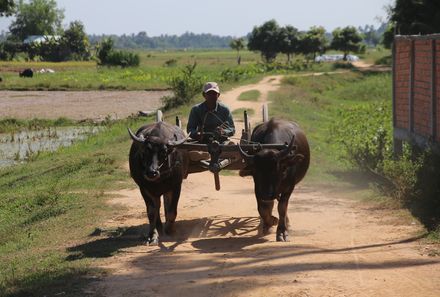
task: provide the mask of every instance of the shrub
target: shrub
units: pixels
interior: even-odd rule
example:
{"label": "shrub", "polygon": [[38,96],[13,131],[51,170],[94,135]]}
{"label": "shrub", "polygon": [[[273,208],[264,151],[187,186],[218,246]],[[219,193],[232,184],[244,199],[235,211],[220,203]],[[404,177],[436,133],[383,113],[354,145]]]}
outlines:
{"label": "shrub", "polygon": [[103,40],[100,44],[97,49],[97,56],[99,60],[100,65],[114,66],[129,67],[135,67],[139,66],[140,62],[140,58],[138,54],[128,52],[118,51],[113,50],[114,43],[112,39],[108,38]]}
{"label": "shrub", "polygon": [[380,172],[383,165],[383,161],[391,155],[392,151],[391,118],[391,108],[390,104],[380,103],[372,103],[343,110],[339,110],[339,117],[341,120],[332,127],[332,137],[344,147],[348,154],[349,160],[354,164],[364,170],[376,172]]}
{"label": "shrub", "polygon": [[201,77],[196,74],[195,70],[197,63],[192,64],[194,65],[187,65],[182,69],[180,74],[170,79],[168,83],[172,89],[173,95],[161,97],[164,104],[164,110],[168,109],[189,103],[193,97],[201,92],[203,84]]}
{"label": "shrub", "polygon": [[332,126],[332,139],[338,141],[345,150],[351,163],[363,170],[374,173],[377,178],[379,189],[406,207],[430,230],[439,230],[440,226],[440,172],[440,154],[429,148],[421,149],[410,143],[405,144],[402,156],[394,156],[392,150],[391,107],[389,103],[371,103],[339,112],[341,121]]}

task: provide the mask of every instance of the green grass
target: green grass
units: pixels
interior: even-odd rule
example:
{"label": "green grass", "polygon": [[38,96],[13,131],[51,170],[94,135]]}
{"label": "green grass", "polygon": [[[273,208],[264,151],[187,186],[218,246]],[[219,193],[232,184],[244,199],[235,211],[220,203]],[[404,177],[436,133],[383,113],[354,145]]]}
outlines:
{"label": "green grass", "polygon": [[244,111],[246,110],[248,115],[251,116],[255,114],[255,110],[251,109],[240,108],[232,111],[232,114],[235,120],[241,119],[243,116]]}
{"label": "green grass", "polygon": [[[197,66],[196,71],[204,81],[234,82],[238,78],[232,73],[221,74],[227,69],[243,74],[238,79],[247,82],[266,73],[274,73],[287,74],[299,71],[306,72],[323,72],[334,71],[338,66],[331,63],[310,63],[305,67],[302,56],[297,57],[291,66],[287,67],[285,55],[278,55],[276,63],[268,66],[264,66],[258,53],[246,51],[241,52],[242,63],[239,67],[236,63],[236,52],[231,50],[216,50],[210,51],[200,50],[198,51],[135,51],[141,56],[141,64],[138,68],[98,67],[94,61],[82,62],[62,62],[58,63],[14,61],[10,62],[0,61],[0,75],[3,80],[0,84],[0,90],[101,90],[105,89],[118,90],[155,90],[168,88],[168,80],[180,72],[180,69],[186,65],[191,65],[196,62]],[[32,68],[37,71],[43,68],[55,69],[56,73],[35,73],[34,78],[19,78],[18,71],[27,68]],[[370,59],[371,55],[379,56],[374,52],[365,54],[365,59]],[[174,63],[166,63],[171,60]]]}
{"label": "green grass", "polygon": [[[83,277],[90,273],[100,273],[88,269],[92,257],[85,257],[79,252],[69,252],[68,247],[92,239],[89,235],[113,212],[112,208],[105,204],[106,197],[105,192],[131,186],[128,174],[122,166],[126,161],[130,143],[126,130],[127,125],[133,128],[140,126],[144,120],[128,120],[107,126],[104,132],[67,148],[63,148],[54,153],[42,153],[34,162],[0,170],[0,272],[0,296],[40,296],[54,294],[69,289],[67,296],[78,296],[76,286],[84,282]],[[97,258],[100,253],[94,253]]]}
{"label": "green grass", "polygon": [[30,119],[32,120],[10,118],[0,119],[0,133],[11,133],[23,130],[30,131],[35,130],[39,130],[50,127],[64,127],[71,126],[90,125],[94,123],[88,122],[83,122],[85,121],[80,122],[69,119],[62,117],[59,118],[54,120],[48,119]]}
{"label": "green grass", "polygon": [[258,101],[261,95],[261,92],[257,90],[250,90],[245,92],[244,92],[239,95],[238,100],[243,101]]}
{"label": "green grass", "polygon": [[391,100],[391,77],[390,73],[380,74],[365,74],[352,72],[342,74],[326,75],[311,77],[286,77],[280,90],[270,94],[270,99],[274,102],[269,106],[270,115],[297,121],[306,132],[311,146],[312,163],[306,181],[315,185],[330,186],[337,182],[343,182],[350,174],[353,180],[362,179],[356,171],[346,160],[340,146],[332,139],[331,126],[338,123],[338,110],[351,107],[369,101]]}

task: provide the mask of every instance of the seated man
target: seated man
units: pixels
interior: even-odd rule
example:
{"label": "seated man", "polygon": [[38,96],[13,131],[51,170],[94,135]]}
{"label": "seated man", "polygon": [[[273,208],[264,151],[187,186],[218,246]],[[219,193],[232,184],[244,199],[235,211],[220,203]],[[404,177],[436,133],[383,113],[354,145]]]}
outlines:
{"label": "seated man", "polygon": [[187,131],[192,139],[196,140],[202,143],[206,143],[210,137],[214,137],[218,141],[223,142],[235,134],[235,128],[232,116],[230,110],[223,104],[217,101],[220,95],[220,91],[217,83],[213,82],[207,82],[203,88],[203,95],[205,101],[192,107],[187,126]]}

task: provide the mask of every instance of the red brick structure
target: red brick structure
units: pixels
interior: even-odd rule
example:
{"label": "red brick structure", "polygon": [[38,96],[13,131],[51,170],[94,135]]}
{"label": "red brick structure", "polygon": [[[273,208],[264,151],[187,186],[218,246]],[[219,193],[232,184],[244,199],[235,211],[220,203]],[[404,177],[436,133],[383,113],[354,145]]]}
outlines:
{"label": "red brick structure", "polygon": [[419,36],[396,36],[393,48],[393,119],[395,146],[397,152],[401,151],[402,141],[414,141],[420,145],[424,146],[430,143],[440,143],[440,34],[435,35]]}

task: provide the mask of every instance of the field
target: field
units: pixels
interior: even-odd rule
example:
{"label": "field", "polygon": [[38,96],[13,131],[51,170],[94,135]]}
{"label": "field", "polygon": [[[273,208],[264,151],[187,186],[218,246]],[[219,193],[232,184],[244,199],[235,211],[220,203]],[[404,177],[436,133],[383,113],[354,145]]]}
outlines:
{"label": "field", "polygon": [[[176,264],[182,271],[175,272],[184,282],[177,290],[191,284],[201,292],[211,289],[218,297],[223,292],[240,295],[239,285],[260,287],[263,282],[256,277],[247,282],[231,284],[235,276],[248,276],[257,271],[263,271],[266,267],[248,265],[247,259],[266,259],[265,266],[272,267],[273,276],[283,284],[306,286],[315,278],[322,280],[328,278],[313,272],[318,271],[348,271],[339,275],[343,279],[332,279],[333,283],[342,284],[354,270],[372,272],[363,276],[367,281],[345,289],[353,293],[357,286],[372,289],[387,285],[380,277],[380,284],[374,282],[374,271],[383,270],[382,278],[388,270],[402,268],[398,273],[389,275],[389,285],[396,285],[404,271],[410,271],[411,282],[418,281],[417,276],[434,275],[438,262],[435,258],[416,258],[417,251],[413,245],[390,251],[378,250],[379,259],[371,259],[369,247],[379,248],[384,243],[384,250],[390,241],[385,235],[389,235],[397,246],[400,239],[423,234],[423,227],[410,225],[415,221],[405,210],[394,209],[391,213],[382,202],[387,200],[369,187],[369,179],[361,174],[345,160],[343,151],[333,139],[329,129],[338,119],[338,111],[369,101],[390,101],[391,91],[390,73],[364,74],[353,70],[342,74],[298,77],[292,72],[284,78],[279,90],[269,93],[271,115],[298,121],[307,133],[312,149],[312,166],[298,198],[305,197],[308,191],[321,191],[311,205],[304,198],[298,201],[300,207],[294,214],[306,220],[308,210],[300,215],[301,207],[307,209],[319,219],[319,210],[327,208],[345,218],[340,230],[351,232],[350,238],[343,237],[334,247],[331,236],[320,242],[322,249],[311,246],[307,234],[319,241],[319,228],[313,229],[317,236],[304,229],[296,230],[300,243],[289,245],[290,249],[268,242],[267,248],[248,250],[254,244],[262,244],[261,238],[240,236],[187,239],[176,242],[171,239],[158,249],[144,247],[136,237],[144,227],[145,219],[138,208],[135,217],[130,202],[125,205],[105,203],[118,197],[115,191],[129,191],[135,188],[128,175],[126,164],[130,143],[125,127],[134,129],[152,118],[132,118],[104,123],[104,132],[55,153],[43,153],[30,163],[0,170],[0,239],[0,296],[68,296],[97,295],[101,292],[83,290],[90,287],[96,290],[94,280],[108,276],[112,270],[101,268],[124,262],[123,254],[133,257],[137,254],[145,256],[144,274],[134,274],[138,287],[140,278],[153,274],[147,268],[150,255],[156,262],[157,276],[166,276],[172,269],[168,262]],[[197,57],[201,73],[217,75],[225,67],[234,67],[235,53],[200,52],[194,53],[142,53],[152,64],[143,64],[138,70],[126,69],[98,69],[91,63],[45,65],[37,65],[61,70],[54,80],[44,82],[44,76],[26,86],[20,81],[11,82],[10,88],[37,88],[41,82],[49,84],[41,88],[109,88],[126,85],[130,89],[158,89],[166,87],[166,82],[156,78],[130,84],[132,74],[122,77],[124,71],[164,72],[164,77],[178,70],[178,66],[193,61],[191,55]],[[317,263],[299,263],[290,267],[285,266],[283,258],[292,261],[301,256],[321,254],[326,258]],[[376,232],[366,230],[358,237],[351,224],[359,224],[360,229],[365,222],[355,220],[355,212],[377,225]],[[206,214],[196,206],[205,205],[205,209],[220,211],[219,200],[212,199],[217,210],[202,199],[194,203],[194,211],[203,213],[204,219],[218,220],[215,214]],[[166,112],[164,119],[172,123],[175,115],[182,115],[185,124],[190,105]],[[217,274],[224,274],[221,283],[212,285],[198,284],[197,280],[208,281]],[[347,258],[358,257],[356,250],[365,251],[356,262],[344,258],[342,262],[328,260],[342,255],[347,250]],[[425,279],[421,286],[433,294],[439,290],[439,286]],[[61,79],[68,74],[78,79],[70,85],[61,87]],[[390,222],[381,229],[378,213],[382,216],[390,216]],[[92,81],[104,74],[115,79],[104,83]],[[177,67],[164,68],[162,64],[171,59],[177,59]],[[258,80],[257,76],[231,84],[227,88]],[[29,122],[23,121],[6,131],[28,127]],[[241,61],[256,61],[256,55],[246,53]],[[135,218],[141,223],[120,227],[119,223],[126,222]],[[199,249],[185,262],[184,253],[193,253],[189,243]],[[336,209],[337,205],[351,205],[361,202],[361,207]],[[416,257],[399,262],[392,254]],[[4,64],[2,70],[20,67],[24,64]],[[184,269],[199,276],[192,283]],[[367,233],[384,235],[378,238],[361,237]],[[293,268],[298,267],[313,277],[306,277]],[[364,245],[354,247],[353,238],[358,238]],[[256,213],[250,212],[249,222],[255,223]],[[233,183],[238,177],[233,174],[225,179]],[[330,200],[336,191],[343,199]],[[196,195],[207,195],[209,185]],[[207,273],[193,272],[199,267],[207,269]],[[391,259],[381,263],[383,252]],[[273,256],[275,248],[281,253],[279,259]],[[402,285],[401,292],[415,294]],[[398,234],[383,232],[393,232],[393,225],[399,228]],[[187,218],[181,223],[190,226],[191,221]],[[231,259],[219,260],[223,255],[230,255]],[[283,279],[282,275],[295,277],[289,280]],[[162,282],[174,281],[163,277]],[[351,245],[347,248],[345,241],[351,241]],[[414,270],[418,265],[421,275]],[[226,268],[219,272],[214,267]],[[197,187],[190,182],[188,188]],[[329,65],[323,65],[321,71]],[[435,250],[426,253],[435,254]],[[41,125],[52,125],[48,122]]]}
{"label": "field", "polygon": [[[165,52],[155,51],[151,52],[145,51],[139,52],[141,59],[141,65],[137,68],[103,67],[97,66],[95,61],[85,62],[65,62],[57,63],[35,62],[0,62],[0,76],[4,79],[0,84],[0,90],[102,90],[106,89],[115,90],[162,90],[168,88],[167,82],[169,78],[180,73],[182,67],[197,63],[196,73],[206,81],[222,81],[223,85],[235,82],[227,80],[234,76],[228,70],[241,73],[239,79],[252,80],[257,81],[263,73],[268,72],[263,65],[259,64],[261,60],[258,54],[246,51],[241,52],[242,62],[239,67],[236,62],[237,56],[236,52],[230,50],[216,51],[175,51]],[[32,68],[37,71],[48,68],[53,69],[56,73],[36,73],[33,79],[20,78],[17,72],[26,68]],[[311,64],[303,71],[328,71],[332,69],[330,64]],[[277,63],[284,66],[287,60],[284,55],[280,55],[277,59]]]}

